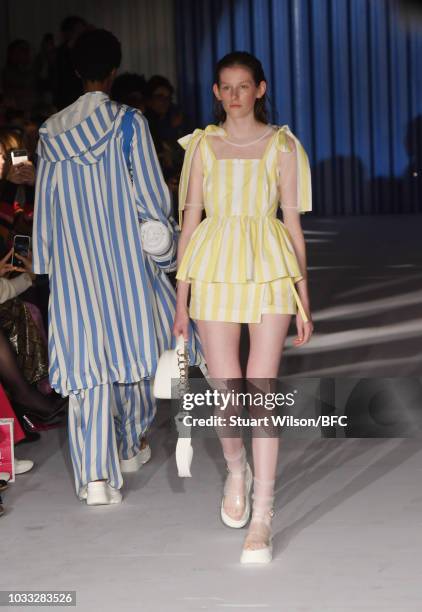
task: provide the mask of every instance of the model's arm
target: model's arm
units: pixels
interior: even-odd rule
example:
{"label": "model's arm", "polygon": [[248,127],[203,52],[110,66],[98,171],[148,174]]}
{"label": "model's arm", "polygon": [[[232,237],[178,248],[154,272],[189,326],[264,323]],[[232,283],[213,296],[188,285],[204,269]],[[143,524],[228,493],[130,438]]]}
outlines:
{"label": "model's arm", "polygon": [[51,257],[51,246],[53,231],[52,232],[54,209],[55,171],[55,164],[39,157],[37,167],[34,211],[33,232],[33,270],[35,274],[48,274]]}
{"label": "model's arm", "polygon": [[297,284],[297,289],[308,318],[310,318],[310,304],[307,280],[307,268],[306,247],[300,219],[300,209],[298,181],[297,147],[293,139],[289,138],[290,152],[278,152],[279,160],[278,166],[279,170],[279,182],[280,204],[283,215],[283,221],[289,232],[303,278]]}
{"label": "model's arm", "polygon": [[134,114],[134,135],[131,148],[131,160],[133,172],[133,183],[139,218],[143,220],[157,220],[166,225],[173,236],[173,240],[168,252],[160,256],[151,256],[159,268],[170,270],[175,262],[176,246],[175,220],[172,215],[172,206],[170,193],[164,179],[150,132],[147,121],[140,112]]}
{"label": "model's arm", "polygon": [[[179,268],[187,246],[194,231],[201,221],[203,205],[203,168],[199,146],[198,146],[193,157],[186,201],[184,208],[182,230],[179,238],[177,256],[177,267]],[[187,338],[188,311],[189,283],[178,279],[177,286],[176,319],[173,332],[176,336],[182,333]]]}

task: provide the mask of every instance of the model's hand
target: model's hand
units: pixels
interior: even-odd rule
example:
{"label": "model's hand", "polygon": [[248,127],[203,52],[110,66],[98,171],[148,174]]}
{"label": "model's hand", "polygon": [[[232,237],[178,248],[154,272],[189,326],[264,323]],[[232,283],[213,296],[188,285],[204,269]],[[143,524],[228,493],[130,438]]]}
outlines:
{"label": "model's hand", "polygon": [[3,277],[14,269],[12,265],[8,262],[12,256],[13,250],[12,248],[6,255],[3,259],[0,260],[0,277]]}
{"label": "model's hand", "polygon": [[183,335],[185,341],[188,341],[189,337],[188,331],[189,327],[189,316],[187,307],[177,307],[176,310],[174,323],[172,333],[177,339],[181,335]]}
{"label": "model's hand", "polygon": [[298,335],[293,342],[294,346],[298,347],[303,345],[307,343],[310,339],[313,332],[314,326],[312,321],[310,317],[308,322],[304,322],[300,312],[298,312],[296,318],[296,324]]}

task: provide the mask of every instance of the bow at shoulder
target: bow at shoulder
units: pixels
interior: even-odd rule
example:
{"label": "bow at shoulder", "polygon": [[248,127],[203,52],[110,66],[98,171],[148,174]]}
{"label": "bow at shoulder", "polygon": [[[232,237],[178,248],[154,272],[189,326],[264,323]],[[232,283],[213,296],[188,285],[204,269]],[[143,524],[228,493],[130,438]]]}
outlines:
{"label": "bow at shoulder", "polygon": [[179,227],[182,228],[183,211],[185,206],[188,189],[190,175],[191,171],[192,161],[197,147],[204,136],[227,136],[226,132],[222,127],[211,124],[204,129],[195,129],[193,133],[184,136],[177,141],[186,151],[179,184]]}

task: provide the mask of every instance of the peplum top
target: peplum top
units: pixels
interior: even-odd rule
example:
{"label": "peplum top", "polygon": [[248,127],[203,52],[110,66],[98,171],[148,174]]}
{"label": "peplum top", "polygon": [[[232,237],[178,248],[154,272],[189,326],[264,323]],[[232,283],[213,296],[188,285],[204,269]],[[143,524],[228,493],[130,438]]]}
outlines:
{"label": "peplum top", "polygon": [[[288,126],[272,126],[274,133],[270,136],[262,157],[218,159],[209,139],[215,136],[228,136],[223,128],[210,124],[204,130],[198,129],[178,141],[186,150],[179,188],[179,224],[181,228],[188,191],[192,162],[197,149],[199,147],[203,171],[203,205],[207,217],[195,228],[179,266],[176,278],[189,282],[193,279],[204,282],[243,283],[247,282],[262,283],[289,276],[295,283],[302,277],[288,228],[276,216],[280,198],[280,173],[279,152],[292,154],[288,156],[290,171],[295,172],[294,193],[286,194],[286,202],[282,192],[281,208],[296,208],[301,214],[312,210],[311,178],[308,158],[299,140],[293,135]],[[284,162],[281,155],[281,171]]]}

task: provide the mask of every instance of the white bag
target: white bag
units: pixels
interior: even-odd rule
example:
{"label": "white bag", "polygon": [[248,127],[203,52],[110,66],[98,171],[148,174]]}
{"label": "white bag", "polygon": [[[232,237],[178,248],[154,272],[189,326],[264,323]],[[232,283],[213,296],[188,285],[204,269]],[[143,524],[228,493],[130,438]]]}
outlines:
{"label": "white bag", "polygon": [[143,250],[148,254],[158,256],[163,255],[169,251],[172,243],[172,237],[168,228],[162,222],[155,220],[150,220],[142,223],[141,226],[141,238]]}
{"label": "white bag", "polygon": [[[179,383],[177,392],[180,398],[186,390],[188,383],[188,370],[189,362],[187,350],[183,335],[180,335],[177,340],[176,348],[164,352],[159,359],[155,376],[153,388],[153,393],[156,398],[161,399],[172,399],[172,379],[177,379]],[[176,425],[179,434],[176,449],[176,461],[179,477],[191,477],[190,469],[193,456],[193,449],[191,443],[190,428],[183,423],[183,419],[187,413],[182,408],[175,418]]]}
{"label": "white bag", "polygon": [[164,351],[161,355],[159,359],[155,376],[153,388],[154,396],[159,399],[172,399],[172,386],[171,388],[172,379],[181,379],[181,374],[180,367],[183,365],[186,369],[185,356],[185,348],[183,335],[180,335],[177,340],[176,348]]}

